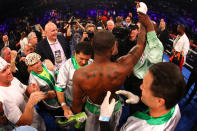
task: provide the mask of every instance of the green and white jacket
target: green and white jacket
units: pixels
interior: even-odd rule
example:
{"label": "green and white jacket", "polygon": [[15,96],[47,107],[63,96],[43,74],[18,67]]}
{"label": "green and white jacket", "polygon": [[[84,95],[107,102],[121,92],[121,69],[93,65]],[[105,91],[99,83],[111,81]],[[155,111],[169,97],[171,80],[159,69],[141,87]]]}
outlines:
{"label": "green and white jacket", "polygon": [[142,55],[140,59],[136,65],[134,67],[133,71],[134,75],[140,79],[143,79],[145,75],[148,70],[152,65],[157,63],[162,62],[163,58],[163,53],[164,49],[162,44],[160,40],[158,39],[156,34],[155,31],[152,31],[147,33],[147,37],[146,46]]}
{"label": "green and white jacket", "polygon": [[147,111],[143,112],[137,112],[132,116],[128,118],[126,123],[122,126],[121,131],[173,131],[178,123],[181,117],[180,109],[179,108],[178,103],[176,106],[171,109],[168,113],[163,115],[159,117],[152,117],[148,115],[149,109]]}
{"label": "green and white jacket", "polygon": [[[76,57],[71,57],[73,58],[68,59],[61,67],[58,74],[56,83],[55,88],[56,91],[64,92],[64,94],[67,105],[71,107],[72,105],[73,95],[72,91],[73,87],[73,81],[72,81],[75,70],[79,69],[80,68],[77,64],[75,58]],[[90,59],[87,64],[89,64],[93,62],[93,61],[94,60]]]}

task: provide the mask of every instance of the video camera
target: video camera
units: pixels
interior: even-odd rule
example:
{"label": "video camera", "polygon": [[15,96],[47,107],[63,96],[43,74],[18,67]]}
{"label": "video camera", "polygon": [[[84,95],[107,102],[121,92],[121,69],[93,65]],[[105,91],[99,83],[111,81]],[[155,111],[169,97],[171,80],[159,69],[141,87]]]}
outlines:
{"label": "video camera", "polygon": [[94,36],[94,32],[93,32],[89,30],[90,31],[85,32],[88,34],[88,38],[92,39]]}
{"label": "video camera", "polygon": [[93,39],[94,35],[94,32],[93,32],[89,30],[90,31],[85,32],[87,33],[88,37],[83,40],[85,41],[91,41],[89,40]]}
{"label": "video camera", "polygon": [[112,31],[112,32],[115,36],[117,39],[122,39],[128,37],[128,36],[130,32],[131,31],[127,28],[121,27],[115,27]]}
{"label": "video camera", "polygon": [[112,31],[112,32],[115,36],[116,38],[120,40],[120,39],[124,39],[128,38],[132,30],[139,29],[139,27],[135,24],[133,25],[128,26],[130,27],[115,27]]}

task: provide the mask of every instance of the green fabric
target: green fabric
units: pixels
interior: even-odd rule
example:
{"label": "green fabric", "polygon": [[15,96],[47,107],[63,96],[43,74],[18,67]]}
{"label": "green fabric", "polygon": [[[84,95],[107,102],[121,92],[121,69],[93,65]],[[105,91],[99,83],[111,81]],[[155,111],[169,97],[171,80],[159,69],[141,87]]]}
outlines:
{"label": "green fabric", "polygon": [[[43,74],[44,73],[38,74],[33,71],[31,71],[32,74],[38,77],[43,80],[49,85],[50,89],[50,90],[54,90],[55,81],[53,77],[49,72],[47,68],[43,65],[42,66],[44,72],[45,70],[46,74],[47,72],[49,76],[49,80],[47,77],[43,76]],[[53,98],[49,100],[44,101],[48,103],[47,104],[53,105],[54,104],[58,101],[57,100],[56,98]]]}
{"label": "green fabric", "polygon": [[[73,65],[76,70],[80,68],[81,67],[77,62],[75,57],[74,55],[71,59],[71,61]],[[87,63],[84,65],[88,65],[88,61]]]}
{"label": "green fabric", "polygon": [[[90,102],[90,101],[87,97],[85,108],[87,110],[94,114],[99,115],[100,113],[100,106],[98,105],[96,105]],[[121,107],[121,103],[119,99],[118,101],[115,105],[113,113],[115,113],[119,111]]]}
{"label": "green fabric", "polygon": [[80,68],[79,67],[75,58],[75,57],[74,55],[71,59],[73,65],[76,70]]}
{"label": "green fabric", "polygon": [[45,72],[47,71],[43,69],[42,73],[40,73],[40,75],[46,77],[44,78],[50,79],[50,77],[49,73]]}
{"label": "green fabric", "polygon": [[61,88],[57,86],[55,86],[54,89],[55,90],[60,92],[64,92],[64,88]]}
{"label": "green fabric", "polygon": [[55,71],[55,77],[56,79],[59,73],[59,71]]}
{"label": "green fabric", "polygon": [[53,77],[48,71],[44,65],[42,65],[43,71],[44,69],[46,73],[47,72],[50,76],[50,79],[46,78],[46,77],[36,73],[33,71],[31,71],[32,74],[38,77],[46,82],[47,82],[47,83],[52,91],[53,90],[54,90],[55,81]]}
{"label": "green fabric", "polygon": [[162,62],[163,58],[163,50],[164,50],[163,46],[161,42],[157,37],[155,31],[152,31],[147,33],[147,37],[146,46],[142,55],[140,59],[136,65],[134,67],[133,71],[135,76],[139,78],[139,79],[143,79],[145,74],[152,65],[159,62]]}
{"label": "green fabric", "polygon": [[172,117],[175,110],[175,107],[173,107],[169,112],[159,117],[153,117],[147,114],[148,113],[150,109],[149,109],[144,112],[137,112],[133,114],[134,117],[144,120],[146,120],[148,124],[153,125],[160,125],[165,123]]}

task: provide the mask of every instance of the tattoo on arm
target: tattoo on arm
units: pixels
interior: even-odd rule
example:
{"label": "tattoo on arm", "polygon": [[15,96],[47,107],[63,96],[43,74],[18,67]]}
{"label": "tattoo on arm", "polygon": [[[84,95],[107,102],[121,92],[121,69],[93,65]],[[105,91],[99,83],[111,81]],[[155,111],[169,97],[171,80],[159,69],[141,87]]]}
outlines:
{"label": "tattoo on arm", "polygon": [[110,80],[111,77],[109,73],[107,76]]}
{"label": "tattoo on arm", "polygon": [[103,75],[102,71],[101,73],[100,71],[100,77],[104,76]]}
{"label": "tattoo on arm", "polygon": [[115,71],[115,73],[114,71],[112,76],[109,74],[106,76],[110,79],[118,79],[118,78],[120,74],[120,73]]}
{"label": "tattoo on arm", "polygon": [[86,78],[89,80],[91,76],[89,75],[88,74]]}
{"label": "tattoo on arm", "polygon": [[118,79],[118,78],[120,75],[120,73],[115,71],[114,73],[115,75],[114,74],[114,79]]}
{"label": "tattoo on arm", "polygon": [[91,76],[96,77],[96,73],[92,73],[94,74]]}

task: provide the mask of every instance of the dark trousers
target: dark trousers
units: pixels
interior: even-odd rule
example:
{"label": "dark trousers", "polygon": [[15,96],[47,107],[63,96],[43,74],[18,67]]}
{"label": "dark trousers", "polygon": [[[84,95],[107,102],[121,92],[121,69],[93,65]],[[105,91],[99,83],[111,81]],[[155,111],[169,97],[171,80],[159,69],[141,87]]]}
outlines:
{"label": "dark trousers", "polygon": [[38,103],[38,107],[39,107],[38,111],[41,111],[46,113],[54,117],[57,116],[64,116],[64,112],[62,108],[61,107],[56,109],[51,109],[47,108],[45,104],[41,101],[41,102]]}
{"label": "dark trousers", "polygon": [[[132,74],[131,76],[127,77],[127,78],[124,84],[125,90],[129,91],[140,97],[141,97],[141,92],[140,85],[142,84],[143,80],[138,78]],[[130,107],[130,114],[132,114],[136,112],[137,111],[142,111],[148,108],[147,107],[147,106],[142,103],[140,99],[140,102],[136,104],[131,104]]]}

